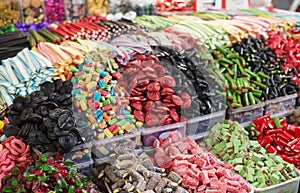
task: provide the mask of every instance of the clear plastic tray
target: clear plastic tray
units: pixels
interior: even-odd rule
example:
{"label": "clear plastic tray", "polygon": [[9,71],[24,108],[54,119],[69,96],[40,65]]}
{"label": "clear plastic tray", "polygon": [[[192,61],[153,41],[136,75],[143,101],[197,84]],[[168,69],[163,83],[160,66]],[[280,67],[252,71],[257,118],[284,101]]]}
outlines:
{"label": "clear plastic tray", "polygon": [[135,149],[140,149],[141,145],[140,135],[141,131],[137,130],[132,133],[127,134],[123,136],[116,136],[114,137],[101,140],[94,140],[93,142],[92,153],[96,159],[107,159],[110,155],[115,153],[114,151],[115,147],[131,141],[135,147]]}
{"label": "clear plastic tray", "polygon": [[281,113],[292,111],[295,108],[297,96],[298,96],[296,92],[295,94],[289,95],[282,97],[277,98],[272,100],[269,100],[265,102],[265,114],[275,115]]}
{"label": "clear plastic tray", "polygon": [[258,118],[262,116],[264,112],[264,103],[259,103],[261,104],[257,104],[244,107],[231,110],[228,110],[227,113],[228,119],[233,120],[231,121],[236,121],[239,123],[247,123]]}
{"label": "clear plastic tray", "polygon": [[171,132],[178,130],[184,138],[186,135],[186,122],[180,122],[178,123],[172,124],[158,127],[148,128],[142,128],[142,132],[141,137],[143,148],[148,147],[152,147],[153,141],[156,139],[162,138],[165,139],[168,137]]}
{"label": "clear plastic tray", "polygon": [[189,136],[193,136],[194,139],[199,139],[205,132],[209,132],[210,128],[211,128],[217,123],[225,119],[226,110],[222,111],[221,111],[213,113],[206,115],[193,118],[187,121],[187,123],[186,128],[187,126],[186,135]]}
{"label": "clear plastic tray", "polygon": [[[92,142],[87,142],[76,146],[69,152],[65,154],[64,159],[66,161],[71,161],[75,163],[76,165],[79,164],[85,163],[91,160],[92,158],[92,154],[91,156],[92,151],[91,150],[92,146]],[[33,151],[38,155],[42,155],[42,152],[41,152],[37,149],[33,147]],[[45,154],[49,156],[54,156],[57,154],[53,152],[47,152],[43,154]]]}
{"label": "clear plastic tray", "polygon": [[87,142],[74,147],[71,152],[65,154],[64,160],[65,159],[67,161],[72,161],[76,163],[77,164],[79,164],[87,162],[91,159],[92,156],[91,153],[92,142]]}
{"label": "clear plastic tray", "polygon": [[300,91],[298,91],[297,94],[298,95],[297,98],[296,102],[296,106],[300,106]]}
{"label": "clear plastic tray", "polygon": [[254,188],[255,193],[298,193],[299,186],[300,176],[299,170],[296,170],[298,177],[292,179],[285,182],[284,182],[274,185],[264,188],[256,188],[251,185],[252,188]]}
{"label": "clear plastic tray", "polygon": [[94,159],[90,159],[90,161],[78,164],[76,164],[77,170],[78,168],[81,172],[85,173],[89,173],[92,172],[93,168],[94,161],[92,160]]}

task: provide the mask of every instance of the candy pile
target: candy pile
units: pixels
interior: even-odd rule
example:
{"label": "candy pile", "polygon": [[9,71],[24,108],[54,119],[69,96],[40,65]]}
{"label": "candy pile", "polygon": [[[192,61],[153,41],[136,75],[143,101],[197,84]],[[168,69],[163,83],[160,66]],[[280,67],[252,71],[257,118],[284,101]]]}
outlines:
{"label": "candy pile", "polygon": [[193,11],[193,1],[188,1],[172,0],[174,1],[166,0],[159,0],[161,1],[157,1],[156,6],[159,12],[160,11],[164,12],[181,11]]}
{"label": "candy pile", "polygon": [[4,177],[3,182],[3,186],[0,190],[2,192],[40,192],[38,193],[47,192],[62,192],[95,193],[99,192],[95,184],[88,180],[87,176],[85,176],[77,171],[76,166],[70,162],[62,162],[62,156],[58,154],[54,157],[49,157],[45,155],[41,155],[39,158],[35,156],[28,166],[24,167],[15,167],[10,174]]}
{"label": "candy pile", "polygon": [[274,153],[282,157],[286,161],[292,164],[295,164],[300,169],[300,159],[299,155],[300,145],[300,128],[297,126],[288,124],[285,118],[276,118],[278,117],[271,118],[269,114],[252,121],[253,125],[252,124],[251,129],[255,129],[260,133],[257,135],[257,139],[261,146],[265,147],[269,153]]}
{"label": "candy pile", "polygon": [[122,19],[117,21],[112,21],[102,20],[95,23],[107,29],[107,33],[108,39],[118,37],[123,34],[132,34],[136,32],[141,29],[142,30],[147,30],[145,27],[137,25],[137,24],[129,20],[126,20]]}
{"label": "candy pile", "polygon": [[3,183],[2,179],[9,175],[12,171],[14,167],[24,168],[31,161],[30,146],[25,144],[21,140],[16,138],[12,136],[12,137],[7,138],[5,141],[0,144],[0,161],[1,165],[0,172],[0,190],[4,184],[5,185],[7,184]]}
{"label": "candy pile", "polygon": [[292,94],[296,92],[296,84],[292,81],[292,77],[293,77],[290,73],[283,70],[282,65],[284,60],[275,56],[267,46],[265,39],[250,39],[248,38],[239,43],[234,44],[233,47],[245,60],[251,68],[254,76],[256,74],[262,77],[260,79],[250,82],[264,89],[261,99],[264,100],[268,100],[273,99],[278,97]]}
{"label": "candy pile", "polygon": [[2,60],[2,64],[0,67],[0,76],[1,82],[0,84],[1,102],[6,103],[9,107],[12,103],[13,99],[13,93],[20,96],[24,96],[38,89],[40,83],[51,79],[51,77],[54,73],[53,65],[44,57],[37,53],[26,48],[19,52],[16,57],[5,59],[7,60]]}
{"label": "candy pile", "polygon": [[10,109],[10,113],[8,118],[14,129],[10,129],[5,132],[6,136],[19,136],[25,139],[26,142],[42,152],[50,151],[51,152],[58,152],[56,151],[68,152],[81,141],[81,137],[76,129],[75,119],[72,110],[72,97],[71,93],[73,85],[70,81],[61,82],[61,80],[57,80],[53,83],[49,82],[44,82],[41,86],[40,91],[34,91],[29,96],[21,97],[16,97],[13,104]]}
{"label": "candy pile", "polygon": [[27,36],[28,41],[29,39],[30,45],[31,47],[35,47],[38,43],[43,42],[48,42],[60,44],[63,40],[64,39],[60,36],[54,33],[45,28],[40,29],[42,30],[36,30],[36,31],[31,28],[29,28],[29,34]]}
{"label": "candy pile", "polygon": [[145,15],[144,16],[138,17],[133,20],[138,24],[142,26],[144,26],[151,31],[157,31],[161,29],[164,29],[170,26],[171,26],[177,22],[175,22],[171,21],[163,17],[153,15],[149,16]]}
{"label": "candy pile", "polygon": [[107,29],[104,28],[94,23],[87,21],[82,20],[84,21],[80,22],[66,22],[63,24],[52,25],[50,28],[51,31],[58,34],[67,40],[74,40],[75,38],[86,39],[105,40],[107,35]]}
{"label": "candy pile", "polygon": [[84,57],[81,51],[75,48],[70,47],[62,45],[57,45],[50,43],[46,42],[42,42],[38,44],[37,48],[40,54],[46,57],[57,68],[61,66],[67,66],[71,64],[79,64],[83,63],[84,59]]}
{"label": "candy pile", "polygon": [[294,166],[284,161],[283,161],[281,157],[274,154],[268,154],[269,150],[265,150],[256,140],[249,140],[248,132],[236,122],[226,121],[223,123],[216,124],[211,130],[211,134],[207,140],[208,149],[224,161],[229,163],[233,165],[233,170],[238,173],[254,186],[254,187],[259,188],[264,188],[273,185],[281,183],[291,179],[297,177]]}
{"label": "candy pile", "polygon": [[26,34],[24,32],[16,31],[15,32],[11,32],[3,34],[0,33],[0,60],[3,60],[12,57],[16,56],[18,52],[19,52],[24,49],[24,48],[29,47],[29,42],[26,38]]}
{"label": "candy pile", "polygon": [[214,57],[219,65],[219,72],[223,74],[225,78],[225,84],[224,88],[226,89],[227,107],[230,108],[238,108],[251,105],[257,104],[261,102],[260,98],[264,89],[266,89],[265,85],[261,84],[261,78],[270,78],[263,73],[256,74],[247,68],[248,64],[238,53],[229,48],[225,48],[217,47],[217,49],[212,51]]}
{"label": "candy pile", "polygon": [[180,121],[180,117],[178,114],[179,110],[189,108],[191,104],[190,96],[188,93],[182,92],[180,97],[175,93],[176,83],[174,78],[165,74],[165,68],[159,64],[159,60],[152,55],[138,55],[136,60],[133,61],[128,64],[119,72],[113,75],[119,82],[117,84],[124,88],[124,92],[129,98],[130,104],[134,109],[133,113],[136,119],[142,123],[146,123],[148,127],[160,126],[175,123]]}
{"label": "candy pile", "polygon": [[65,18],[65,12],[64,1],[62,0],[48,0],[44,1],[45,14],[46,18],[45,17],[46,22],[56,22],[63,21]]}
{"label": "candy pile", "polygon": [[293,37],[293,33],[299,34],[298,33],[300,32],[296,31],[290,31],[291,33],[289,34],[282,32],[271,31],[267,34],[269,35],[268,44],[274,55],[279,58],[282,59],[283,63],[282,63],[284,72],[285,71],[291,71],[293,78],[292,78],[297,84],[299,88],[300,86],[300,82],[298,72],[300,71],[299,62],[299,57],[300,49],[299,38]]}
{"label": "candy pile", "polygon": [[[194,117],[219,111],[223,109],[224,99],[222,95],[223,88],[223,84],[220,80],[224,78],[221,74],[218,78],[222,78],[216,81],[216,77],[212,75],[208,69],[203,66],[212,65],[210,60],[205,60],[205,54],[199,56],[196,49],[184,50],[186,51],[180,53],[171,49],[160,47],[160,49],[156,49],[156,51],[161,50],[157,55],[161,65],[165,67],[166,73],[172,75],[176,80],[177,84],[176,91],[180,93],[188,93],[191,97],[191,104],[192,108],[183,108],[185,103],[182,106],[182,115],[189,117]],[[177,73],[179,68],[182,73]]]}
{"label": "candy pile", "polygon": [[[110,63],[110,59],[106,57],[107,61],[102,60],[103,63],[88,62],[80,66],[78,71],[74,69],[74,75],[72,79],[73,85],[73,89],[72,94],[75,98],[74,102],[77,110],[80,112],[86,112],[89,121],[96,129],[96,133],[95,135],[96,139],[110,138],[116,135],[122,135],[135,129],[134,123],[134,116],[130,114],[129,100],[126,99],[122,90],[116,85],[117,81],[112,79],[112,78],[106,70],[106,64]],[[119,68],[114,64],[113,69]]]}
{"label": "candy pile", "polygon": [[142,154],[138,156],[134,153],[133,149],[127,148],[127,145],[122,148],[117,148],[116,153],[112,162],[110,166],[106,166],[103,170],[95,172],[98,179],[104,178],[106,182],[109,182],[111,190],[114,192],[137,192],[152,193],[156,192],[159,193],[166,192],[183,193],[187,193],[187,190],[186,190],[180,186],[182,179],[179,175],[174,172],[166,173],[164,169],[156,167],[152,164],[151,160],[146,153],[142,153]]}
{"label": "candy pile", "polygon": [[153,144],[155,148],[156,152],[154,156],[154,161],[159,167],[167,169],[169,171],[173,171],[183,178],[182,186],[192,192],[245,192],[243,193],[250,192],[250,188],[243,181],[241,177],[233,174],[231,165],[220,162],[212,153],[208,152],[203,148],[199,147],[197,143],[190,137],[183,139],[180,133],[176,131],[171,133],[169,137],[164,140],[155,140]]}
{"label": "candy pile", "polygon": [[15,30],[15,26],[12,24],[11,24],[7,26],[2,26],[0,29],[0,35],[5,34],[3,33],[14,32]]}

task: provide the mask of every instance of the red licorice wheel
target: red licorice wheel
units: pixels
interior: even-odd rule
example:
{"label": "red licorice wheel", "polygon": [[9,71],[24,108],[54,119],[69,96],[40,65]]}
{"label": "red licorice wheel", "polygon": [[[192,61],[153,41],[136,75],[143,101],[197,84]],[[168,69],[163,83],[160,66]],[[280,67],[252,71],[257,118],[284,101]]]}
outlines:
{"label": "red licorice wheel", "polygon": [[145,107],[143,107],[145,111],[148,111],[154,107],[154,102],[152,101],[147,101],[144,106]]}
{"label": "red licorice wheel", "polygon": [[148,122],[145,123],[150,127],[152,127],[157,126],[160,120],[156,115],[150,114],[150,118]]}
{"label": "red licorice wheel", "polygon": [[162,97],[163,96],[167,95],[171,95],[175,94],[175,91],[171,88],[163,88],[161,92]]}
{"label": "red licorice wheel", "polygon": [[163,106],[159,106],[155,108],[157,109],[161,112],[167,112],[171,110],[167,107]]}
{"label": "red licorice wheel", "polygon": [[149,60],[145,60],[141,62],[142,66],[146,68],[148,67],[152,67],[154,63],[154,61],[150,59]]}
{"label": "red licorice wheel", "polygon": [[153,82],[151,83],[147,86],[147,90],[151,92],[156,92],[160,91],[160,87],[161,88],[159,83],[157,82]]}
{"label": "red licorice wheel", "polygon": [[167,118],[165,121],[164,125],[169,125],[173,123],[173,119],[171,118]]}
{"label": "red licorice wheel", "polygon": [[137,110],[141,111],[143,107],[141,102],[137,101],[135,101],[131,103],[131,106]]}
{"label": "red licorice wheel", "polygon": [[154,69],[156,74],[157,74],[158,77],[162,77],[165,76],[165,68],[162,66],[158,64],[154,65],[153,69]]}
{"label": "red licorice wheel", "polygon": [[180,96],[183,102],[184,100],[184,102],[191,99],[190,95],[186,92],[182,92]]}
{"label": "red licorice wheel", "polygon": [[134,89],[135,90],[132,90],[130,94],[134,96],[141,96],[143,93]]}
{"label": "red licorice wheel", "polygon": [[154,73],[145,73],[147,77],[151,80],[155,80],[160,77],[156,74]]}
{"label": "red licorice wheel", "polygon": [[180,106],[184,103],[183,102],[180,97],[176,95],[172,95],[172,100],[174,103],[175,104],[178,106]]}
{"label": "red licorice wheel", "polygon": [[150,67],[145,67],[147,68],[143,68],[142,71],[145,73],[155,73],[155,70],[154,69]]}
{"label": "red licorice wheel", "polygon": [[164,107],[165,106],[169,108],[172,108],[177,106],[173,103],[164,103]]}
{"label": "red licorice wheel", "polygon": [[143,112],[138,110],[134,110],[134,115],[137,120],[141,122],[144,122],[145,120],[145,116]]}
{"label": "red licorice wheel", "polygon": [[176,82],[174,78],[170,76],[165,76],[159,79],[159,81],[160,83],[163,88],[176,87]]}
{"label": "red licorice wheel", "polygon": [[170,111],[170,115],[173,120],[177,122],[181,121],[180,120],[179,116],[176,111],[175,109],[171,109]]}
{"label": "red licorice wheel", "polygon": [[147,86],[150,82],[151,81],[147,78],[139,80],[138,81],[138,85],[141,86]]}
{"label": "red licorice wheel", "polygon": [[160,93],[158,92],[152,92],[148,91],[147,94],[148,99],[154,101],[159,101],[160,99]]}
{"label": "red licorice wheel", "polygon": [[138,96],[140,97],[129,97],[128,99],[131,101],[145,101],[148,99],[143,96]]}
{"label": "red licorice wheel", "polygon": [[141,87],[137,87],[134,89],[140,92],[143,92],[147,90],[147,86],[143,86]]}
{"label": "red licorice wheel", "polygon": [[188,100],[181,105],[181,107],[182,109],[186,109],[190,107],[191,105],[191,99]]}

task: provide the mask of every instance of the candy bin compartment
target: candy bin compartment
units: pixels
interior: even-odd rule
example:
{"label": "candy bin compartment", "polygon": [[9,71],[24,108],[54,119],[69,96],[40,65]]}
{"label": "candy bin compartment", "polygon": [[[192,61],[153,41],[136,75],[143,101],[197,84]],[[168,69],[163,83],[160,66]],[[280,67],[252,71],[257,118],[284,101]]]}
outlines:
{"label": "candy bin compartment", "polygon": [[265,102],[265,114],[275,115],[281,113],[282,115],[285,111],[287,113],[295,109],[297,94],[296,92],[295,94],[289,95],[282,97],[277,98],[272,100],[269,100]]}
{"label": "candy bin compartment", "polygon": [[143,148],[152,148],[152,145],[155,139],[159,139],[160,138],[164,139],[168,137],[170,133],[177,130],[178,131],[182,134],[183,137],[187,136],[186,135],[186,122],[181,122],[177,123],[168,125],[150,128],[142,128],[142,134],[141,138],[142,140]]}
{"label": "candy bin compartment", "polygon": [[254,189],[255,193],[298,193],[299,186],[300,176],[299,170],[296,169],[297,177],[292,179],[285,182],[284,182],[274,185],[264,188],[256,188],[251,185]]}
{"label": "candy bin compartment", "polygon": [[91,152],[92,142],[87,142],[74,147],[71,152],[65,154],[64,160],[65,159],[67,161],[72,161],[78,164],[84,163],[90,161],[92,156],[91,157]]}
{"label": "candy bin compartment", "polygon": [[94,162],[91,158],[90,161],[78,164],[76,164],[77,169],[81,171],[79,172],[86,173],[91,173],[93,170],[93,166]]}
{"label": "candy bin compartment", "polygon": [[22,12],[22,14],[23,22],[28,25],[34,23],[36,24],[44,21],[45,12],[44,11],[44,1],[42,0],[21,0]]}
{"label": "candy bin compartment", "polygon": [[7,25],[11,24],[22,21],[22,11],[20,1],[14,0],[6,0],[4,1],[0,1],[0,27],[5,26],[9,26]]}
{"label": "candy bin compartment", "polygon": [[137,130],[132,133],[127,134],[122,136],[116,136],[114,137],[101,140],[94,140],[93,142],[92,153],[95,159],[99,161],[101,160],[105,162],[105,160],[109,160],[109,157],[113,156],[116,150],[121,148],[125,148],[136,149],[136,150],[140,149],[140,135],[141,131]]}
{"label": "candy bin compartment", "polygon": [[251,121],[256,119],[263,115],[264,109],[264,103],[260,103],[258,104],[252,105],[227,111],[228,120],[229,119],[233,121],[236,121],[241,124],[242,123],[250,123]]}
{"label": "candy bin compartment", "polygon": [[64,0],[65,8],[65,19],[68,20],[75,21],[76,19],[86,17],[88,14],[88,0]]}
{"label": "candy bin compartment", "polygon": [[202,137],[204,133],[209,132],[209,130],[212,126],[221,121],[224,120],[226,112],[225,110],[223,111],[221,111],[213,113],[206,115],[193,118],[187,121],[186,127],[187,127],[186,131],[186,135],[189,136],[194,136],[192,137],[196,140]]}

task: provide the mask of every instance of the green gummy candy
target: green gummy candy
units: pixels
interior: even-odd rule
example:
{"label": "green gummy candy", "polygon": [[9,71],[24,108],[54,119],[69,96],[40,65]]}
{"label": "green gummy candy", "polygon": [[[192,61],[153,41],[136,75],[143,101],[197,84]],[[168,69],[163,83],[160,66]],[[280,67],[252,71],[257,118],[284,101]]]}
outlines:
{"label": "green gummy candy", "polygon": [[108,100],[104,100],[103,103],[103,107],[107,106],[111,103],[110,100],[106,99]]}
{"label": "green gummy candy", "polygon": [[239,173],[241,173],[241,171],[242,171],[244,167],[241,165],[236,165],[234,168],[235,171]]}

